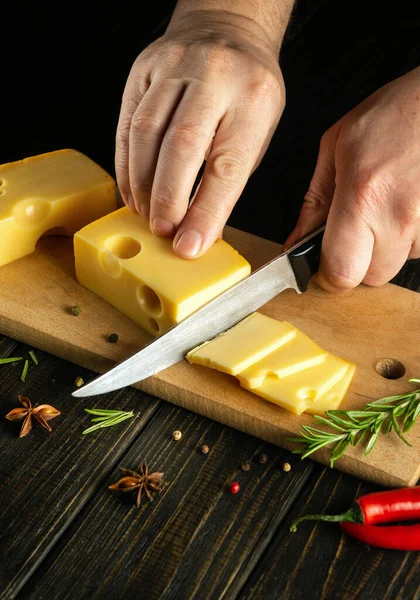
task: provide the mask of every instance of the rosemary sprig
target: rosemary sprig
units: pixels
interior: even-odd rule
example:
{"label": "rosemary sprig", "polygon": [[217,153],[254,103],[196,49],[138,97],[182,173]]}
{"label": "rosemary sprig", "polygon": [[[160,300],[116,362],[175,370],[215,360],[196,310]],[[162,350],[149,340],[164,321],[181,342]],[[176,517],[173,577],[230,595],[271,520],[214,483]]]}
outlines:
{"label": "rosemary sprig", "polygon": [[[326,431],[314,427],[302,425],[299,437],[289,438],[288,441],[302,444],[301,448],[292,451],[296,454],[300,454],[303,460],[314,452],[326,446],[333,444],[330,459],[330,466],[333,467],[335,461],[339,459],[350,445],[357,446],[367,436],[367,442],[364,454],[368,455],[373,449],[381,433],[386,434],[395,431],[403,442],[411,446],[404,434],[412,428],[420,413],[420,388],[406,394],[387,397],[368,403],[363,410],[355,411],[332,410],[326,411],[325,416],[313,415],[314,419],[320,424],[328,427],[335,431]],[[409,382],[420,383],[420,379],[410,379]]]}
{"label": "rosemary sprig", "polygon": [[109,427],[120,423],[127,419],[134,417],[133,411],[123,411],[103,409],[83,409],[89,414],[93,415],[96,417],[91,419],[91,422],[96,423],[83,431],[82,435],[88,434],[98,429],[105,427]]}

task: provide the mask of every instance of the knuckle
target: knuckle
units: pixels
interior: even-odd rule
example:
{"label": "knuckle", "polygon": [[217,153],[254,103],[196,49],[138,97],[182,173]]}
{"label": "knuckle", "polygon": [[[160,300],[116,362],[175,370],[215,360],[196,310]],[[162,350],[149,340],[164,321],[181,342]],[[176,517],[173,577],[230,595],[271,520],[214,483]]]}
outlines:
{"label": "knuckle", "polygon": [[119,121],[117,128],[116,135],[116,141],[119,146],[124,148],[128,146],[128,142],[131,125],[131,118],[126,116],[122,116]]}
{"label": "knuckle", "polygon": [[169,186],[159,182],[158,186],[153,186],[152,198],[152,202],[155,212],[160,214],[161,212],[175,209],[178,205],[178,198],[176,193],[174,189]]}
{"label": "knuckle", "polygon": [[204,126],[198,123],[184,121],[173,125],[168,132],[166,142],[170,147],[172,152],[174,152],[178,155],[190,154],[199,150],[205,137]]}
{"label": "knuckle", "polygon": [[392,196],[395,189],[385,169],[373,167],[374,168],[365,168],[359,171],[354,178],[354,201],[358,209],[363,212],[371,212],[378,214],[381,208],[386,204]]}
{"label": "knuckle", "polygon": [[135,113],[134,114],[131,121],[131,127],[137,132],[146,137],[156,137],[159,133],[161,127],[161,123],[157,118],[143,110]]}
{"label": "knuckle", "polygon": [[273,98],[278,98],[282,91],[280,82],[278,76],[268,68],[260,65],[254,69],[254,75],[250,87],[250,98],[256,105],[265,104],[272,101]]}
{"label": "knuckle", "polygon": [[247,167],[246,160],[238,152],[230,151],[225,151],[209,158],[208,165],[208,173],[217,179],[235,184],[241,182],[246,178],[247,172]]}

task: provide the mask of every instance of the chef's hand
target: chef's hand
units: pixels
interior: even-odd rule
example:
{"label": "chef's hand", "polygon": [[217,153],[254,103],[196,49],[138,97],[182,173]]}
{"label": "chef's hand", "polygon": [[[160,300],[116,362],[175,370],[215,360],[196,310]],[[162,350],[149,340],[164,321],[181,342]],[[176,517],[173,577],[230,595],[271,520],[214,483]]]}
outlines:
{"label": "chef's hand", "polygon": [[[148,217],[152,231],[161,236],[174,236],[174,250],[187,259],[204,254],[221,232],[252,171],[257,167],[269,143],[285,105],[284,83],[278,63],[278,53],[288,18],[278,15],[278,0],[259,0],[242,6],[264,5],[272,12],[266,29],[254,19],[224,10],[187,10],[195,3],[180,2],[166,33],[142,52],[131,69],[124,92],[116,139],[116,175],[121,194],[126,205]],[[196,177],[206,157],[206,163],[203,176],[189,209],[189,199]],[[284,0],[282,11],[292,1]]]}
{"label": "chef's hand", "polygon": [[345,116],[325,133],[321,141],[317,165],[295,229],[286,242],[287,247],[303,235],[326,221],[320,269],[316,277],[317,283],[327,290],[333,292],[351,289],[361,282],[373,286],[383,285],[395,276],[408,258],[420,258],[420,67],[380,89]]}

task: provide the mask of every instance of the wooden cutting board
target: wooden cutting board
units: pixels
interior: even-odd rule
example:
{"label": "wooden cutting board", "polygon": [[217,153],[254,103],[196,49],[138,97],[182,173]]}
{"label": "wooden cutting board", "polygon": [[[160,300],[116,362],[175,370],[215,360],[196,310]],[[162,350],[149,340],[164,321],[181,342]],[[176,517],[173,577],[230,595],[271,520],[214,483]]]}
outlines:
{"label": "wooden cutting board", "polygon": [[[49,237],[39,241],[36,253],[0,268],[0,329],[2,333],[100,373],[104,372],[117,362],[131,355],[151,339],[149,335],[112,307],[78,284],[75,277],[72,239]],[[344,408],[360,408],[372,399],[405,392],[415,388],[407,381],[411,377],[420,377],[420,294],[389,284],[381,288],[359,287],[351,292],[336,296],[326,293],[313,284],[306,293],[298,295],[292,290],[285,291],[261,309],[263,313],[281,320],[287,320],[313,338],[321,347],[355,363],[357,370],[343,405]],[[294,447],[284,439],[297,434],[302,424],[315,424],[309,415],[298,417],[242,389],[233,377],[185,361],[135,385],[147,392],[267,441],[286,448]],[[336,468],[361,478],[387,486],[415,485],[420,475],[420,425],[416,424],[407,436],[412,444],[409,448],[393,433],[380,439],[372,453],[366,457],[361,447],[352,447],[334,464]],[[247,258],[254,269],[279,254],[282,246],[229,227],[225,230],[225,238]],[[406,373],[401,378],[393,380],[384,377],[374,368],[381,359],[395,360],[402,362]],[[321,450],[312,457],[321,463],[328,464],[329,451]],[[68,308],[78,304],[83,311],[78,318],[69,315]],[[106,338],[112,332],[118,333],[120,342],[111,345]],[[92,398],[83,400],[91,407]]]}

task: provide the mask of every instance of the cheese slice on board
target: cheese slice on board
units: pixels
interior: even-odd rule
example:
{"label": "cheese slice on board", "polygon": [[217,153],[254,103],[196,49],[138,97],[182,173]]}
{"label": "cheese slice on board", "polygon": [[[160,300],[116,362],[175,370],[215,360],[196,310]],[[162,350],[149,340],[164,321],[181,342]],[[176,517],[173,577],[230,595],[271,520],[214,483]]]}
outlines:
{"label": "cheese slice on board", "polygon": [[323,415],[328,410],[338,410],[349,387],[356,369],[356,365],[350,362],[347,371],[343,378],[337,383],[325,394],[314,403],[311,403],[305,410],[306,413],[312,414]]}
{"label": "cheese slice on board", "polygon": [[[267,375],[261,386],[249,390],[297,415],[301,414],[314,404],[335,386],[345,375],[350,364],[346,361],[329,353],[322,363],[280,379],[275,375]],[[248,388],[245,383],[241,381],[242,387]]]}
{"label": "cheese slice on board", "polygon": [[249,263],[233,248],[222,239],[218,239],[203,257],[193,260],[185,260],[174,253],[172,239],[159,237],[152,233],[147,220],[124,207],[81,229],[74,237],[74,243],[77,279],[81,284],[112,305],[153,335],[160,335],[204,304],[248,275],[251,270]]}
{"label": "cheese slice on board", "polygon": [[115,181],[106,171],[85,155],[73,149],[64,149],[31,157],[18,161],[0,165],[0,266],[34,252],[38,240],[45,234],[54,234],[72,235],[80,228],[117,208],[116,189]]}
{"label": "cheese slice on board", "polygon": [[286,343],[287,347],[296,334],[296,329],[286,322],[281,322],[259,313],[252,313],[229,330],[195,348],[185,356],[190,363],[200,364],[232,375],[236,375],[262,359],[267,355]]}
{"label": "cheese slice on board", "polygon": [[264,380],[267,375],[275,375],[279,378],[283,378],[323,362],[326,360],[327,352],[321,348],[313,341],[301,331],[295,330],[295,336],[286,344],[270,353],[263,358],[238,374],[238,378],[247,388],[252,389],[262,386]]}

